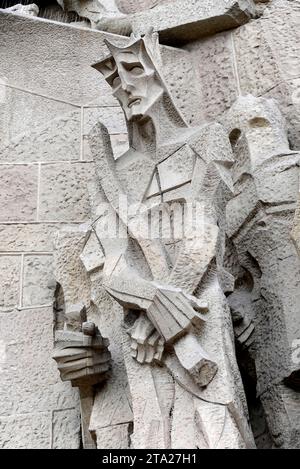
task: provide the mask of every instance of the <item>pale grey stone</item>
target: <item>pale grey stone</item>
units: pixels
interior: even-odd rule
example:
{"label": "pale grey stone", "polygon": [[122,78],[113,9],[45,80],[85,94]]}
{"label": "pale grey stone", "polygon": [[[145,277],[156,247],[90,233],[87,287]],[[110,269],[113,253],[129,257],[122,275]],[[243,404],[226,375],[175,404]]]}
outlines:
{"label": "pale grey stone", "polygon": [[20,299],[20,290],[21,268],[21,256],[1,255],[0,258],[0,311],[9,311],[13,309],[19,305]]}
{"label": "pale grey stone", "polygon": [[[128,125],[130,149],[115,162],[110,144],[109,134],[103,126],[96,126],[91,137],[91,146],[101,190],[128,230],[128,239],[107,239],[103,234],[104,224],[100,217],[96,227],[96,232],[105,254],[105,262],[97,277],[109,295],[126,309],[137,309],[136,317],[124,319],[128,334],[124,342],[124,357],[132,403],[134,430],[131,440],[133,448],[173,448],[177,432],[182,432],[182,422],[171,427],[170,413],[174,414],[184,404],[176,402],[174,381],[182,387],[191,403],[187,418],[193,427],[190,437],[192,447],[225,447],[238,448],[253,447],[253,437],[247,424],[247,409],[235,357],[229,308],[217,277],[217,269],[212,269],[209,283],[205,281],[211,262],[222,263],[225,205],[233,190],[230,172],[233,160],[228,134],[222,126],[217,124],[207,125],[200,128],[189,128],[177,108],[161,75],[157,35],[148,34],[143,38],[130,39],[125,50],[134,66],[135,73],[125,67],[123,49],[111,42],[107,42],[112,56],[95,65],[110,84],[124,111]],[[189,211],[188,202],[202,202],[205,207],[196,219],[187,217],[185,229],[180,238],[181,244],[171,257],[166,256],[166,245],[175,243],[174,234],[165,239],[165,228],[155,236],[144,234],[143,230],[150,214],[141,203],[156,190],[152,182],[155,174],[161,204],[152,208],[151,229],[155,211],[164,213],[165,219],[170,221],[172,210],[164,200],[164,194],[176,190],[174,201],[183,199]],[[128,215],[122,211],[119,197],[126,195],[136,204],[136,211]],[[98,408],[92,414],[93,429],[97,434],[100,423]],[[202,410],[202,398],[211,405],[206,419]],[[194,421],[202,416],[203,420],[200,426],[194,427]],[[100,393],[95,400],[101,405],[103,398]],[[113,427],[112,420],[107,431],[108,439]],[[157,360],[165,366],[159,369],[155,364]],[[164,356],[161,349],[165,342],[166,348]],[[160,225],[157,217],[154,228]],[[101,300],[96,304],[101,311]],[[146,120],[149,127],[142,126]],[[111,396],[107,397],[111,407]],[[147,315],[148,321],[140,316]],[[213,422],[211,415],[217,416]]]}
{"label": "pale grey stone", "polygon": [[1,157],[1,161],[10,163],[27,162],[76,160],[80,160],[80,144],[81,116],[80,109],[61,117],[59,116],[49,122],[49,117],[46,125],[38,127],[33,127],[33,129],[10,139],[9,143],[0,147]]}
{"label": "pale grey stone", "polygon": [[5,11],[11,13],[20,15],[37,16],[38,16],[39,12],[39,8],[36,4],[32,3],[27,5],[19,4],[14,5],[11,7],[5,8]]}
{"label": "pale grey stone", "polygon": [[274,98],[279,102],[282,111],[288,119],[290,141],[293,149],[299,148],[299,100],[297,100],[297,91],[293,85],[294,80],[299,76],[299,67],[297,58],[299,54],[299,35],[298,26],[300,13],[298,2],[290,2],[283,0],[277,0],[269,3],[261,18],[236,30],[234,34],[234,39],[239,80],[242,94],[250,93],[257,96],[266,95]]}
{"label": "pale grey stone", "polygon": [[210,121],[215,119],[225,111],[229,109],[238,96],[238,86],[237,79],[234,67],[234,52],[232,38],[232,32],[224,32],[213,35],[197,40],[185,47],[190,51],[193,61],[198,82],[196,81],[197,93],[200,97],[199,112],[201,112],[201,119],[195,124],[199,125],[199,121]]}
{"label": "pale grey stone", "polygon": [[[35,418],[29,419],[29,416],[61,409],[75,408],[78,404],[78,396],[68,383],[62,383],[54,361],[51,357],[53,348],[53,307],[29,309],[0,314],[0,321],[1,339],[4,344],[5,359],[1,364],[0,394],[2,403],[0,412],[1,416],[13,420],[14,416],[25,414],[32,430],[28,430],[29,435],[24,434],[20,435],[16,430],[18,422],[14,428],[16,432],[15,438],[19,439],[23,438],[23,446],[27,448],[26,436],[28,436],[28,447],[35,447],[34,442],[30,442],[29,437],[35,438],[34,429],[37,424]],[[51,419],[47,428],[51,429]],[[22,344],[21,348],[18,344]]]}
{"label": "pale grey stone", "polygon": [[41,168],[39,217],[40,221],[81,222],[86,221],[89,217],[89,202],[87,190],[87,185],[93,174],[93,163],[56,163],[47,165],[45,163]]}
{"label": "pale grey stone", "polygon": [[[71,146],[73,140],[80,137],[74,133],[71,135],[59,135],[59,121],[67,130],[76,129],[76,113],[80,112],[79,108],[59,100],[48,98],[45,96],[40,96],[32,92],[16,88],[10,86],[11,83],[7,80],[0,80],[0,91],[5,92],[5,98],[1,104],[0,111],[0,123],[1,149],[13,142],[20,145],[24,142],[23,146],[23,150],[30,154],[36,150],[32,145],[30,138],[35,138],[35,144],[39,143],[41,149],[40,138],[38,134],[43,131],[43,136],[48,139],[47,147],[52,144],[45,133],[56,130],[56,134],[53,137],[62,141],[67,140]],[[67,118],[71,119],[71,125],[66,122]],[[31,148],[25,148],[26,141]],[[37,151],[38,160],[42,160]],[[42,151],[47,151],[47,148],[42,148]],[[29,158],[25,154],[23,158]]]}
{"label": "pale grey stone", "polygon": [[105,126],[110,134],[123,134],[127,132],[126,124],[123,113],[120,107],[118,106],[116,107],[98,107],[84,108],[84,122],[83,131],[84,135],[88,135],[92,130],[95,125],[100,122]]}
{"label": "pale grey stone", "polygon": [[120,10],[121,11],[127,14],[134,13],[155,7],[156,6],[161,3],[168,1],[169,0],[115,0],[117,5]]}
{"label": "pale grey stone", "polygon": [[51,449],[80,449],[80,417],[77,409],[69,409],[67,410],[59,410],[53,412],[52,431],[52,442]]}
{"label": "pale grey stone", "polygon": [[37,413],[33,412],[33,413],[18,414],[7,417],[0,417],[0,448],[3,449],[51,449],[51,412],[43,412]]}
{"label": "pale grey stone", "polygon": [[6,222],[10,221],[19,222],[27,222],[36,221],[37,207],[38,173],[38,169],[37,165],[0,165],[0,181],[1,185],[0,202],[0,222]]}
{"label": "pale grey stone", "polygon": [[[299,446],[300,281],[299,158],[299,1],[197,0],[60,0],[37,18],[0,11],[1,70],[0,83],[0,204],[0,447],[5,448],[150,448],[252,448],[255,442],[259,448],[295,448]],[[147,33],[151,24],[165,45],[159,47],[156,34],[129,38],[131,30]],[[105,39],[112,55],[106,60]],[[76,13],[85,19],[73,23]],[[189,210],[192,201],[198,211]],[[242,384],[237,361],[244,377]]]}
{"label": "pale grey stone", "polygon": [[131,18],[131,22],[134,33],[146,33],[149,23],[155,30],[159,32],[162,43],[169,43],[178,44],[194,40],[205,35],[211,34],[238,26],[248,21],[255,12],[255,7],[253,1],[226,1],[222,0],[204,3],[200,0],[196,0],[192,2],[183,0],[175,0],[170,3],[164,2],[151,9],[144,12],[134,14]]}
{"label": "pale grey stone", "polygon": [[0,251],[3,252],[7,251],[10,252],[52,252],[54,235],[57,231],[58,228],[56,224],[40,223],[36,224],[32,223],[17,224],[0,224]]}
{"label": "pale grey stone", "polygon": [[22,306],[26,307],[30,306],[33,307],[37,305],[48,305],[53,303],[54,295],[56,284],[53,274],[53,256],[42,255],[38,256],[24,255],[23,279]]}
{"label": "pale grey stone", "polygon": [[[0,11],[1,21],[0,41],[2,45],[0,53],[1,62],[3,66],[1,72],[6,79],[8,84],[43,95],[70,103],[77,104],[101,103],[114,105],[115,101],[108,92],[108,87],[101,81],[96,73],[89,67],[106,53],[103,41],[104,34],[95,30],[79,29],[53,22],[49,22],[34,18],[11,15]],[[40,66],[43,62],[43,80],[37,80],[41,70]],[[22,35],[22,39],[16,49],[14,41]],[[48,37],[47,42],[39,40],[42,37]],[[18,65],[20,56],[22,60],[22,68]],[[70,49],[75,52],[70,54]]]}

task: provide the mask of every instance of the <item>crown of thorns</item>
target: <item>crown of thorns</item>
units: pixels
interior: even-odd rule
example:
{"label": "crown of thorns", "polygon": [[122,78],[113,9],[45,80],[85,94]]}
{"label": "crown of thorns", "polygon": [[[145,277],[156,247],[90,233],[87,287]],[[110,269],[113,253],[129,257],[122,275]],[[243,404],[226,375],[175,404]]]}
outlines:
{"label": "crown of thorns", "polygon": [[92,67],[99,71],[109,83],[112,83],[117,74],[117,65],[114,56],[117,52],[129,50],[135,52],[138,56],[142,51],[146,52],[149,58],[155,67],[156,68],[160,67],[161,61],[158,33],[150,31],[143,36],[137,36],[133,34],[128,38],[128,42],[120,44],[104,39],[104,41],[110,52],[110,54],[102,60],[92,65]]}

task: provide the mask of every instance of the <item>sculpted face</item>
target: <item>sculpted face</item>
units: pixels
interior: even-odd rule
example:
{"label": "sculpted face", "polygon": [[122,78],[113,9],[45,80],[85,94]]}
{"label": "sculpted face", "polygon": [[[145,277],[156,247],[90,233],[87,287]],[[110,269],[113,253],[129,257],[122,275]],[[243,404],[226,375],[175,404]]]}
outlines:
{"label": "sculpted face", "polygon": [[[113,94],[119,101],[124,111],[128,121],[142,119],[150,108],[158,99],[163,93],[163,87],[157,75],[154,66],[140,43],[131,47],[123,49],[112,48],[112,58],[110,59],[110,66],[106,62],[106,70],[100,69],[113,90]],[[110,68],[110,74],[106,71]]]}

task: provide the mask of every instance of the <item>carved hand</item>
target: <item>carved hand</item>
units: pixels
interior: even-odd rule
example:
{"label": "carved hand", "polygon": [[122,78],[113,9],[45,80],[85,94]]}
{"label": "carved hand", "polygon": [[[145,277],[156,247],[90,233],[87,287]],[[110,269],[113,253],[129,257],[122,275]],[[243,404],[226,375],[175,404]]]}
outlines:
{"label": "carved hand", "polygon": [[167,343],[173,343],[180,337],[186,334],[192,327],[192,325],[198,326],[207,320],[202,313],[206,313],[208,309],[207,303],[202,301],[195,297],[187,294],[180,289],[169,286],[163,286],[153,282],[156,289],[153,299],[150,305],[147,309],[147,315],[150,320],[157,330]]}
{"label": "carved hand", "polygon": [[140,315],[132,327],[127,331],[131,339],[131,353],[132,357],[136,359],[140,363],[146,363],[161,362],[162,356],[164,349],[164,340],[156,330],[151,322],[145,314],[140,314]]}
{"label": "carved hand", "polygon": [[62,381],[72,381],[72,386],[92,385],[104,380],[107,377],[106,373],[110,370],[110,362],[111,356],[108,347],[109,343],[108,339],[103,339],[99,331],[93,323],[87,322],[82,324],[82,332],[64,331],[58,332],[53,358],[57,362]]}

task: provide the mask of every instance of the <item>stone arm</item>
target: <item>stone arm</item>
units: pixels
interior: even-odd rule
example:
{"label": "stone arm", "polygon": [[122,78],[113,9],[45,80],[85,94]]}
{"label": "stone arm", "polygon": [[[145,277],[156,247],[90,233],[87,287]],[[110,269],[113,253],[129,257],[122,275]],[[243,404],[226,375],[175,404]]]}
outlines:
{"label": "stone arm", "polygon": [[122,271],[105,279],[104,286],[108,293],[124,307],[135,309],[144,312],[136,322],[131,332],[133,354],[139,362],[150,362],[154,359],[161,362],[163,344],[169,349],[173,349],[180,363],[193,377],[199,385],[204,386],[208,384],[214,376],[217,370],[217,366],[208,356],[199,343],[193,332],[193,325],[201,326],[206,319],[203,313],[208,311],[207,304],[177,288],[167,285],[161,285],[155,282],[145,280],[130,269],[125,267]]}
{"label": "stone arm", "polygon": [[52,358],[56,361],[62,381],[71,381],[73,386],[82,387],[91,386],[107,379],[109,371],[111,367],[111,355],[108,349],[109,343],[108,339],[102,337],[101,333],[93,322],[86,321],[86,312],[83,304],[78,303],[74,305],[70,305],[65,314],[66,320],[64,330],[56,331],[55,338],[54,351]]}

